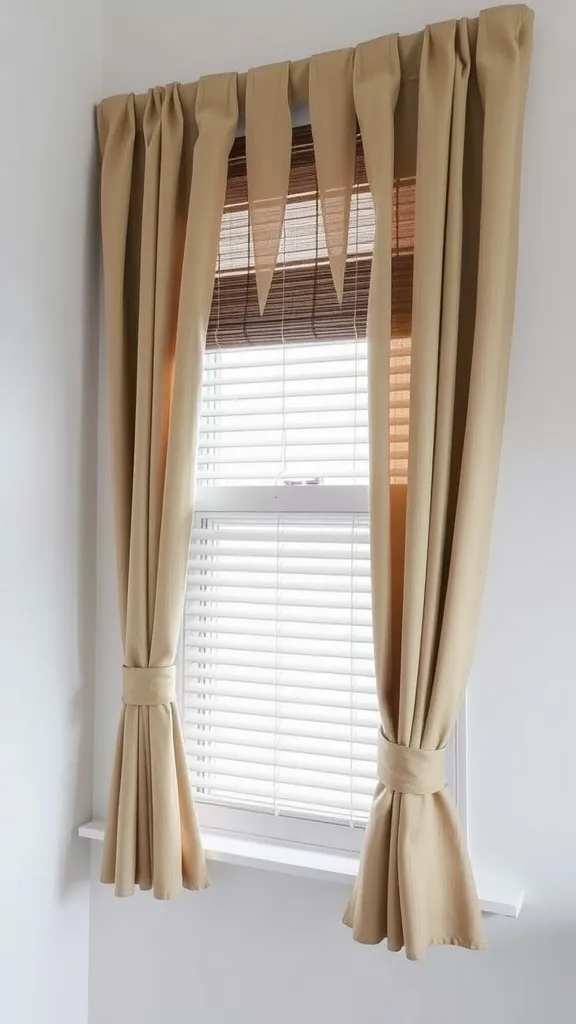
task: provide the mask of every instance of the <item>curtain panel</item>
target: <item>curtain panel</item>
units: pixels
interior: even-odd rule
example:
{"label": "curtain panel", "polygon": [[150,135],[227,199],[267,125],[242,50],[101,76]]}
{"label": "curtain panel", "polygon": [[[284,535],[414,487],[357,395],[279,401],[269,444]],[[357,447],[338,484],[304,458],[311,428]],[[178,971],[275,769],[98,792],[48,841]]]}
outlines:
{"label": "curtain panel", "polygon": [[[487,557],[503,424],[514,307],[522,130],[532,35],[532,11],[522,5],[484,10],[479,18],[445,22],[408,37],[390,36],[305,60],[151,90],[146,96],[110,97],[98,109],[102,164],[102,218],[120,609],[124,655],[122,710],[107,822],[102,878],[126,896],[137,884],[164,899],[208,883],[192,803],[175,696],[175,661],[191,523],[198,406],[229,157],[241,112],[245,117],[245,168],[258,311],[264,314],[274,281],[290,188],[293,104],[308,103],[327,258],[337,301],[344,299],[358,130],[376,215],[368,303],[372,597],[377,692],[381,714],[378,780],[357,881],[344,917],[359,942],[381,942],[418,960],[430,943],[483,947],[481,917],[468,855],[444,774],[444,755],[469,672]],[[391,485],[389,376],[393,315],[391,286],[394,195],[400,182],[415,183],[408,483],[401,496]]]}
{"label": "curtain panel", "polygon": [[228,154],[234,139],[238,114],[235,75],[206,78],[183,99],[177,87],[151,91],[142,104],[134,96],[115,99],[100,107],[99,126],[102,151],[102,226],[120,617],[124,656],[121,715],[111,785],[102,868],[102,881],[114,883],[117,896],[132,895],[135,883],[162,899],[175,896],[183,886],[194,889],[207,886],[206,870],[191,795],[175,690],[175,661],[180,625],[193,501],[194,460],[204,346],[227,173]]}
{"label": "curtain panel", "polygon": [[[396,38],[374,43],[363,51],[363,62],[356,62],[356,108],[364,143],[366,162],[378,212],[369,314],[372,580],[376,674],[382,717],[379,753],[379,777],[358,880],[344,918],[360,941],[376,942],[386,937],[391,950],[405,947],[408,958],[419,959],[430,943],[480,948],[485,945],[478,902],[457,814],[445,783],[443,759],[469,672],[486,564],[504,416],[516,272],[521,141],[533,17],[526,8],[506,7],[483,11],[478,22],[449,22],[426,29],[418,60],[416,146],[416,182],[410,427],[404,557],[394,579],[386,435],[388,390],[383,386],[389,330],[389,201],[393,169],[394,114],[402,97],[404,56]],[[395,615],[401,618],[395,635],[390,627]]]}

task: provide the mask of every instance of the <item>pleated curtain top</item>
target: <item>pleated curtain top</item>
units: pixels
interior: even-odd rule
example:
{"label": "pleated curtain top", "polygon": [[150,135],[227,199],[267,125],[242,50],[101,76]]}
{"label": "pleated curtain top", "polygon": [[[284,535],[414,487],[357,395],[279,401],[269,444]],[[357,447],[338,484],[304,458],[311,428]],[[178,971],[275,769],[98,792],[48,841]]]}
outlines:
{"label": "pleated curtain top", "polygon": [[[333,291],[338,304],[344,299],[347,258],[354,241],[350,222],[351,200],[357,180],[358,158],[362,164],[361,174],[366,184],[361,145],[358,152],[357,94],[367,86],[374,67],[381,65],[392,38],[398,47],[400,81],[395,113],[394,178],[413,184],[416,168],[416,152],[419,66],[426,35],[425,31],[405,37],[386,37],[303,60],[261,67],[232,77],[235,82],[239,116],[244,114],[245,126],[242,141],[246,196],[249,209],[252,254],[259,313],[265,312],[271,286],[281,258],[280,247],[287,203],[290,199],[293,144],[292,107],[307,103],[310,116],[309,140],[312,148],[315,179],[314,187],[320,198],[322,243],[326,251]],[[197,109],[198,83],[155,88],[145,95],[116,96],[102,102],[98,112],[99,135],[103,155],[122,122],[131,124],[142,146],[149,145],[153,122],[161,126],[162,138],[176,130],[181,138],[181,163],[182,217],[186,208],[192,173],[194,147],[198,138]],[[465,20],[470,40],[477,38],[478,19]],[[398,214],[410,197],[405,191],[398,206]],[[134,179],[135,188],[143,187]]]}

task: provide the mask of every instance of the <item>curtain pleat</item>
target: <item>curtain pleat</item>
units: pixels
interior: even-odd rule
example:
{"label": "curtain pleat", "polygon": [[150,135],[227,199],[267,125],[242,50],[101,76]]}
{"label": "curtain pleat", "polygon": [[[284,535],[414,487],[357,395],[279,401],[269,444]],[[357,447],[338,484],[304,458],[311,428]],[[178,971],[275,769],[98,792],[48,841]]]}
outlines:
{"label": "curtain pleat", "polygon": [[[421,746],[434,677],[434,660],[437,654],[444,586],[443,563],[451,543],[449,528],[453,513],[450,488],[451,459],[454,451],[455,404],[457,377],[462,247],[464,147],[468,85],[470,74],[470,50],[466,27],[461,23],[454,27],[454,34],[448,45],[454,50],[451,87],[451,122],[444,126],[443,145],[445,156],[440,191],[446,195],[442,226],[438,226],[438,262],[443,265],[442,279],[435,284],[442,301],[431,343],[418,344],[412,348],[412,369],[423,389],[432,392],[429,403],[415,401],[411,441],[428,450],[422,460],[414,451],[413,464],[417,472],[420,465],[426,465],[426,478],[422,504],[427,505],[428,543],[420,553],[425,570],[410,592],[417,591],[418,608],[407,611],[407,621],[419,621],[420,643],[416,683],[411,688],[411,707],[404,707],[400,730],[401,741],[409,746]],[[408,507],[407,530],[407,550],[417,552],[418,504],[416,497]],[[418,335],[413,318],[413,338],[425,338],[430,321],[418,322]],[[426,261],[421,261],[418,270],[420,280],[427,274]],[[425,366],[425,350],[433,351],[433,365]],[[422,213],[427,209],[427,199],[422,196]],[[427,307],[424,301],[418,311],[422,315]],[[436,120],[432,112],[429,118],[430,126]],[[428,387],[436,374],[435,387]],[[429,417],[418,415],[426,409]],[[413,497],[420,480],[414,484]],[[430,151],[436,146],[432,138]]]}
{"label": "curtain pleat", "polygon": [[276,265],[283,227],[290,173],[292,137],[292,123],[289,96],[289,63],[283,63],[255,69],[248,72],[246,88],[246,153],[250,218],[253,243],[256,281],[260,310],[263,314]]}
{"label": "curtain pleat", "polygon": [[422,684],[420,669],[423,652],[420,640],[422,632],[425,606],[429,609],[427,579],[433,468],[436,445],[435,429],[438,364],[441,346],[440,332],[444,245],[452,104],[455,80],[455,21],[426,28],[420,65],[415,216],[415,242],[412,321],[411,372],[411,410],[409,452],[401,666],[398,719],[393,739],[409,747],[417,688]]}
{"label": "curtain pleat", "polygon": [[[203,79],[183,106],[178,86],[150,91],[141,116],[133,97],[121,98],[101,110],[99,123],[102,152],[102,217],[120,608],[124,657],[123,704],[113,770],[102,869],[103,881],[114,883],[117,895],[131,895],[136,883],[159,898],[172,898],[184,887],[203,888],[208,880],[194,811],[175,694],[175,659],[180,623],[191,520],[196,437],[205,338],[212,293],[221,215],[225,195],[228,158],[238,118],[236,75],[225,75]],[[185,158],[184,127],[193,115],[198,130],[191,161]]]}
{"label": "curtain pleat", "polygon": [[354,179],[356,148],[356,116],[353,97],[354,50],[348,49],[311,57],[309,77],[309,102],[318,186],[320,195],[325,237],[334,285],[339,302],[342,303],[347,256],[351,198]]}
{"label": "curtain pleat", "polygon": [[[117,97],[99,110],[99,132],[102,149],[101,190],[101,216],[105,295],[106,327],[108,337],[123,339],[128,330],[130,301],[124,302],[124,283],[127,276],[126,255],[136,127],[133,97]],[[114,503],[117,564],[117,580],[121,634],[125,635],[126,623],[131,506],[132,502],[132,465],[134,442],[133,383],[135,359],[133,349],[122,344],[108,345],[108,384],[114,459],[113,465],[114,479],[113,497]]]}
{"label": "curtain pleat", "polygon": [[[482,12],[477,26],[464,20],[429,27],[423,37],[419,72],[416,201],[409,452],[400,662],[377,655],[377,683],[382,710],[381,771],[361,861],[360,873],[344,918],[361,942],[377,942],[386,937],[391,950],[405,947],[408,958],[419,959],[431,943],[481,948],[485,942],[468,852],[447,786],[429,782],[419,767],[420,750],[438,766],[454,725],[469,670],[485,570],[503,424],[514,298],[521,138],[533,19],[527,8],[509,7]],[[389,580],[390,556],[380,531],[388,536],[387,507],[378,508],[374,496],[389,486],[383,460],[371,460],[373,590],[377,597],[380,579]],[[384,601],[373,608],[376,650],[388,654],[393,640],[377,639],[391,631],[392,617]],[[369,177],[368,133],[383,130],[359,115]],[[400,767],[411,766],[411,786],[402,785]],[[377,388],[370,386],[370,402],[379,401]],[[373,271],[372,289],[382,288]],[[371,442],[374,446],[374,422],[371,408]]]}
{"label": "curtain pleat", "polygon": [[[401,73],[397,35],[362,44],[357,48],[354,71],[354,101],[363,142],[366,166],[375,208],[375,228],[373,262],[368,313],[368,370],[370,458],[370,520],[372,575],[372,607],[375,666],[378,697],[384,727],[389,734],[393,727],[395,694],[391,690],[393,588],[391,554],[391,510],[389,424],[389,386],[391,307],[391,200],[394,176],[394,115],[400,87]],[[344,918],[345,922],[354,927],[355,938],[365,941],[374,934],[372,921],[385,919],[389,888],[394,884],[394,844],[390,843],[393,826],[394,794],[384,787],[378,787],[367,832],[360,871],[363,886],[357,886]],[[390,900],[397,898],[397,887],[391,889]]]}
{"label": "curtain pleat", "polygon": [[195,111],[198,136],[195,146],[182,262],[174,358],[168,370],[171,383],[171,413],[166,456],[166,472],[162,502],[162,520],[159,544],[159,566],[156,599],[157,612],[162,609],[169,628],[168,638],[160,617],[152,630],[152,652],[158,662],[168,661],[169,651],[176,650],[180,628],[190,532],[193,512],[194,477],[205,340],[211,304],[222,211],[225,198],[228,156],[234,140],[238,117],[236,74],[207,76],[199,82]]}
{"label": "curtain pleat", "polygon": [[[374,247],[368,313],[368,376],[369,398],[370,478],[377,483],[370,488],[371,547],[375,558],[386,570],[372,575],[372,620],[385,624],[385,628],[374,630],[374,645],[376,677],[385,687],[388,680],[391,655],[391,632],[388,626],[391,619],[391,514],[389,425],[390,409],[389,385],[390,363],[392,196],[394,173],[394,113],[399,91],[401,74],[397,36],[393,35],[360,45],[356,51],[354,74],[354,102],[363,141],[366,166],[374,203],[375,221]],[[387,703],[379,689],[378,695],[383,716],[387,715]]]}

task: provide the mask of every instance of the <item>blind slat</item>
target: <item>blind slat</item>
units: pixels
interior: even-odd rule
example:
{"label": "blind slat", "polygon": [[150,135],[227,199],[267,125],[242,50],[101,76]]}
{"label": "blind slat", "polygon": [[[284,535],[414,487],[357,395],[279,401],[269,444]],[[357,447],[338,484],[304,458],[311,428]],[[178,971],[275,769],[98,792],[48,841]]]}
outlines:
{"label": "blind slat", "polygon": [[273,722],[272,727],[262,718],[244,714],[232,713],[221,709],[199,710],[189,707],[185,699],[184,718],[186,725],[186,738],[191,735],[190,730],[202,729],[206,737],[213,730],[233,730],[240,734],[236,743],[241,747],[245,737],[255,733],[275,736],[280,744],[285,740],[299,741],[310,746],[305,746],[306,752],[313,752],[326,742],[348,742],[366,747],[373,747],[377,733],[373,729],[372,723],[311,721],[304,716],[293,718],[283,717]]}
{"label": "blind slat", "polygon": [[[245,450],[247,446],[252,444],[258,450],[270,448],[281,448],[283,444],[282,439],[262,438],[246,439],[242,437],[229,439],[218,447],[217,455],[218,461],[227,461],[223,456],[229,452],[234,459],[245,462],[250,461],[252,456],[245,455],[239,458],[237,453],[238,449]],[[337,446],[352,450],[343,454],[348,458],[352,458],[362,444],[365,448],[368,444],[367,430],[357,439],[356,443],[338,439],[318,441],[317,447],[333,449]],[[200,444],[198,457],[199,461],[212,461],[212,454],[215,450],[214,442],[207,440]],[[298,447],[304,447],[305,441],[300,445],[294,440],[294,445]]]}
{"label": "blind slat", "polygon": [[279,624],[276,620],[269,623],[260,619],[255,626],[250,626],[250,620],[243,619],[233,620],[218,609],[211,619],[209,609],[202,610],[198,607],[195,613],[202,616],[203,621],[196,631],[191,632],[191,637],[198,636],[197,646],[201,646],[203,635],[216,631],[224,637],[228,636],[273,638],[288,641],[303,639],[317,644],[329,640],[338,647],[346,644],[351,645],[360,630],[361,642],[372,643],[370,624],[362,627],[355,622],[352,629],[347,622],[344,629],[340,625],[334,626],[332,630],[319,628],[317,624],[311,624],[309,630],[299,629],[292,625]]}
{"label": "blind slat", "polygon": [[[237,573],[255,575],[263,573],[283,576],[285,574],[305,576],[305,583],[315,570],[317,576],[343,575],[347,577],[354,576],[354,581],[361,577],[367,577],[371,574],[367,558],[362,559],[356,554],[347,560],[330,556],[329,564],[315,566],[314,562],[323,560],[315,555],[311,565],[302,564],[306,560],[299,554],[293,554],[285,550],[275,555],[266,551],[244,552],[238,547],[231,551],[227,549],[218,551],[215,547],[209,553],[205,547],[203,557],[193,557],[188,559],[188,571],[202,570],[206,572],[206,559],[211,558],[218,573]],[[238,561],[231,560],[233,555],[238,557]],[[196,553],[200,550],[195,546],[192,550]]]}
{"label": "blind slat", "polygon": [[[367,463],[368,459],[367,445],[363,444],[359,451],[359,445],[354,446],[353,451],[349,453],[344,452],[325,454],[323,450],[324,445],[314,445],[314,452],[303,456],[298,452],[293,453],[294,460],[298,466],[319,465],[328,467],[332,463],[362,462]],[[204,476],[203,469],[205,465],[211,466],[234,465],[245,463],[253,463],[254,455],[252,451],[248,454],[241,456],[235,453],[228,455],[220,451],[213,454],[209,453],[198,457],[198,477]],[[283,461],[282,450],[277,457],[268,451],[265,456],[258,454],[259,464],[276,463]],[[395,447],[392,451],[399,451]],[[259,444],[255,448],[259,449]]]}
{"label": "blind slat", "polygon": [[210,732],[190,726],[187,733],[191,743],[190,750],[197,749],[199,757],[205,748],[212,757],[221,757],[232,761],[241,760],[267,764],[276,757],[278,762],[290,767],[299,767],[302,763],[301,758],[307,759],[315,765],[321,763],[327,768],[333,763],[339,771],[343,770],[342,762],[352,762],[360,771],[364,768],[369,773],[367,777],[373,778],[373,765],[377,760],[377,746],[330,740],[324,741],[315,740],[313,747],[284,737],[268,734],[248,733],[242,738],[242,742],[228,730],[224,728],[213,728]]}
{"label": "blind slat", "polygon": [[250,797],[261,798],[263,806],[269,806],[275,792],[275,801],[287,809],[292,806],[296,808],[309,807],[318,812],[327,807],[340,812],[344,803],[349,811],[356,810],[363,812],[359,817],[360,821],[367,818],[373,795],[347,790],[332,791],[317,787],[308,787],[253,780],[248,780],[243,784],[241,779],[217,775],[206,779],[196,778],[191,772],[191,780],[196,799],[200,796],[206,799],[219,800],[221,796],[228,794],[236,794],[244,798],[241,804],[250,806]]}
{"label": "blind slat", "polygon": [[[215,436],[219,439],[220,435],[227,434],[240,435],[243,439],[245,434],[257,434],[256,439],[246,438],[242,440],[242,444],[258,443],[258,435],[262,428],[259,424],[260,416],[256,415],[254,425],[229,425],[220,421],[211,426],[206,422],[202,424],[201,435],[212,435],[212,445],[208,436],[201,443],[205,446],[213,447]],[[349,437],[350,425],[357,429],[357,436],[363,439],[360,435],[367,426],[367,412],[351,410],[349,416],[330,417],[334,422],[324,423],[321,418],[328,410],[323,409],[317,415],[319,420],[314,425],[314,429],[318,432],[330,430],[335,432],[340,431]],[[291,435],[296,431],[308,433],[312,425],[309,421],[300,420],[292,421],[278,413],[263,414],[263,419],[272,414],[280,421],[277,427],[267,422],[263,424],[268,434],[274,431],[285,431]],[[391,429],[397,426],[408,426],[410,420],[406,411],[403,415],[395,415],[392,420]],[[356,413],[356,422],[347,425],[346,418],[353,419]],[[227,439],[224,444],[228,445]]]}
{"label": "blind slat", "polygon": [[[224,584],[219,583],[217,587],[209,583],[208,577],[204,577],[206,590],[201,590],[192,580],[192,586],[187,592],[187,599],[197,601],[216,601],[229,602],[233,596],[245,606],[249,605],[270,607],[270,594],[262,592],[249,593],[238,595],[239,585]],[[293,592],[287,593],[285,587],[283,596],[286,600],[286,604],[295,607],[317,609],[318,607],[340,609],[349,607],[348,591],[344,590],[340,593],[335,593],[333,588],[329,596],[324,594],[321,601],[316,600],[312,590],[304,596],[300,597]],[[355,610],[364,610],[369,612],[371,607],[371,596],[369,592],[354,594],[353,606]]]}
{"label": "blind slat", "polygon": [[[379,724],[370,622],[369,541],[367,516],[352,515],[321,515],[312,519],[296,515],[213,513],[197,517],[193,533],[185,610],[182,657],[184,673],[184,735],[193,785],[198,799],[297,813],[356,823],[365,822],[375,781],[376,741]],[[264,606],[245,604],[246,592],[265,602]],[[297,603],[308,588],[313,599],[310,606]],[[233,577],[237,587],[219,586]],[[328,621],[311,624],[307,615]],[[358,610],[357,599],[368,605]],[[355,801],[358,793],[366,803]]]}
{"label": "blind slat", "polygon": [[[330,706],[316,705],[312,707],[305,703],[291,701],[287,706],[285,713],[293,721],[309,721],[313,714],[319,724],[334,725],[348,725],[351,717],[355,724],[375,727],[374,716],[378,714],[370,709],[360,708],[342,708]],[[235,715],[243,714],[251,719],[255,717],[266,719],[269,725],[274,723],[278,716],[278,711],[267,707],[261,706],[253,701],[249,707],[243,706],[240,701],[223,697],[218,704],[218,710]],[[186,706],[193,710],[208,712],[206,701],[202,702],[199,698],[187,698]]]}
{"label": "blind slat", "polygon": [[[356,663],[366,661],[372,666],[373,658],[369,655],[356,654],[349,657],[334,654],[331,658],[343,658],[354,663],[354,667],[346,668],[335,662],[325,669],[315,663],[313,654],[304,650],[289,653],[308,659],[308,668],[289,660],[289,655],[282,651],[269,651],[260,644],[239,648],[211,642],[206,637],[206,646],[200,640],[185,645],[184,654],[190,677],[212,680],[222,679],[239,679],[244,682],[266,683],[272,685],[299,685],[310,689],[316,686],[346,690],[350,689],[349,682],[338,684],[336,676],[373,678],[373,672]],[[294,678],[293,684],[279,673],[303,673],[303,679]],[[249,673],[243,675],[229,671],[246,667],[254,672],[255,679]],[[208,670],[208,666],[225,666],[225,671],[219,674]],[[374,693],[373,683],[361,689],[367,693]],[[207,653],[214,650],[227,651],[227,654],[217,655]],[[242,651],[250,652],[250,659],[241,659]],[[272,665],[275,671],[266,675],[265,670]],[[266,661],[259,655],[275,655]],[[322,673],[327,679],[317,678]],[[202,667],[194,668],[195,664]]]}
{"label": "blind slat", "polygon": [[[357,608],[341,613],[337,607],[332,612],[324,606],[324,615],[321,609],[311,608],[305,618],[297,614],[297,608],[285,608],[279,612],[268,604],[252,606],[245,602],[241,604],[234,604],[218,598],[212,600],[209,594],[204,594],[204,599],[196,597],[186,600],[185,613],[192,619],[207,616],[215,609],[221,623],[229,619],[250,621],[256,621],[261,625],[269,622],[272,628],[281,635],[282,629],[306,626],[315,630],[315,636],[323,635],[322,630],[317,630],[316,626],[331,626],[337,629],[351,624],[360,629],[371,629],[371,610]],[[246,626],[247,631],[251,628]]]}
{"label": "blind slat", "polygon": [[[319,675],[323,670],[312,666],[307,670],[295,662],[295,657],[291,659],[286,655],[277,655],[277,666],[264,679],[265,671],[270,666],[262,661],[262,652],[255,651],[243,659],[239,654],[235,655],[231,652],[213,655],[208,653],[203,653],[194,658],[185,650],[185,664],[187,673],[190,678],[209,680],[215,678],[212,666],[226,666],[228,676],[229,670],[247,668],[254,673],[259,672],[261,681],[273,684],[277,673],[282,672],[302,673],[309,681],[308,689],[315,687],[314,675]],[[361,677],[372,678],[373,674],[370,668],[355,663],[353,670],[335,665],[323,671],[331,676]],[[248,684],[251,678],[249,672],[244,680]],[[283,685],[288,685],[288,680],[282,679]]]}
{"label": "blind slat", "polygon": [[[352,782],[346,775],[310,767],[294,769],[280,765],[268,765],[257,762],[249,762],[242,759],[227,761],[221,759],[214,768],[214,777],[230,776],[236,781],[244,780],[249,791],[251,781],[269,782],[276,786],[281,785],[301,786],[313,790],[320,784],[323,789],[339,791],[345,793],[352,791],[370,796],[375,788],[370,776],[356,776]],[[188,756],[188,765],[193,774],[201,776],[211,775],[211,764],[208,758],[204,759]]]}
{"label": "blind slat", "polygon": [[[200,546],[203,550],[208,541],[217,540],[224,542],[235,541],[241,541],[245,543],[262,542],[268,542],[274,545],[300,543],[327,544],[332,547],[343,545],[349,551],[349,545],[353,543],[355,551],[357,546],[369,544],[369,533],[367,529],[343,532],[333,532],[317,530],[293,529],[283,526],[278,529],[235,530],[223,526],[216,530],[203,529],[201,533],[193,535],[191,543],[193,549]],[[252,548],[242,547],[245,552],[254,553]],[[316,551],[314,557],[320,557]]]}
{"label": "blind slat", "polygon": [[[246,371],[251,375],[261,369],[271,369],[277,365],[275,356],[265,347],[254,351],[253,347],[240,346],[236,349],[226,349],[226,355],[231,371]],[[307,366],[314,367],[329,363],[339,367],[343,362],[350,367],[367,367],[367,358],[356,351],[351,351],[345,342],[343,346],[334,345],[328,352],[324,346],[316,346],[312,354],[308,357]],[[411,357],[411,342],[404,338],[391,341],[390,354],[391,367],[397,365],[397,360]],[[288,373],[291,367],[300,373],[301,357],[300,346],[290,345],[284,349],[284,364]],[[210,382],[210,376],[205,379]]]}
{"label": "blind slat", "polygon": [[[261,591],[275,591],[279,588],[271,573],[269,580],[257,580],[247,576],[240,581],[227,579],[222,576],[212,577],[210,585],[216,588],[232,588],[246,590],[257,589]],[[327,589],[324,582],[316,582],[310,579],[285,582],[280,589],[290,600],[294,592],[308,592],[316,594],[315,602],[322,603],[324,599],[320,594],[324,595]],[[361,580],[355,580],[352,585],[345,580],[334,579],[331,583],[330,590],[332,594],[337,593],[348,594],[352,589],[356,595],[369,595],[371,590],[369,578]],[[207,586],[207,576],[192,575],[192,583],[198,586],[203,582]],[[269,593],[262,597],[262,601],[269,601],[273,595]],[[208,572],[206,566],[204,573]]]}
{"label": "blind slat", "polygon": [[[304,635],[299,638],[281,636],[276,632],[268,637],[262,633],[252,632],[239,634],[221,629],[217,618],[207,619],[188,635],[184,648],[189,658],[193,650],[197,652],[210,650],[247,651],[254,653],[268,653],[277,655],[294,655],[326,658],[326,640],[330,641],[330,658],[342,658],[348,660],[363,659],[373,661],[371,637],[368,641],[356,641],[340,640],[329,635],[323,636],[319,630],[313,639]],[[311,661],[310,668],[314,667]]]}

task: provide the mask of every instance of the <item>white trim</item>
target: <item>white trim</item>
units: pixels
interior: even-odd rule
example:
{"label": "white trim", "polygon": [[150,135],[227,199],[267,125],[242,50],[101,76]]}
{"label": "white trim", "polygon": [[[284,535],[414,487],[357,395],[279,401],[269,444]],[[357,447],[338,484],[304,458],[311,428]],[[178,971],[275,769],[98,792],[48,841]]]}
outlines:
{"label": "white trim", "polygon": [[[208,860],[290,874],[302,877],[351,884],[357,875],[360,857],[345,851],[324,849],[303,844],[271,842],[256,836],[229,833],[222,831],[202,829],[201,834],[205,852]],[[481,890],[480,904],[482,912],[517,918],[522,905],[523,892],[508,891],[487,883]],[[78,832],[81,837],[102,842],[104,836],[104,821],[94,820],[80,826]]]}
{"label": "white trim", "polygon": [[198,487],[194,502],[195,513],[240,512],[267,513],[350,513],[367,514],[369,510],[368,485],[325,485],[251,486]]}
{"label": "white trim", "polygon": [[346,852],[356,856],[360,853],[365,835],[365,827],[359,825],[352,827],[348,824],[304,817],[297,813],[276,815],[270,812],[202,800],[195,796],[195,806],[201,830],[223,833],[232,836],[250,835],[265,842],[309,846],[330,852]]}
{"label": "white trim", "polygon": [[[307,818],[299,814],[289,814],[275,815],[270,812],[203,800],[196,795],[195,804],[201,828],[210,833],[214,831],[232,836],[250,835],[265,842],[276,843],[300,844],[324,850],[328,853],[346,851],[353,854],[360,854],[366,829],[360,825],[355,827],[339,822]],[[466,705],[463,701],[447,751],[446,764],[448,785],[456,804],[466,842],[468,838],[467,767],[466,744],[467,740]]]}

